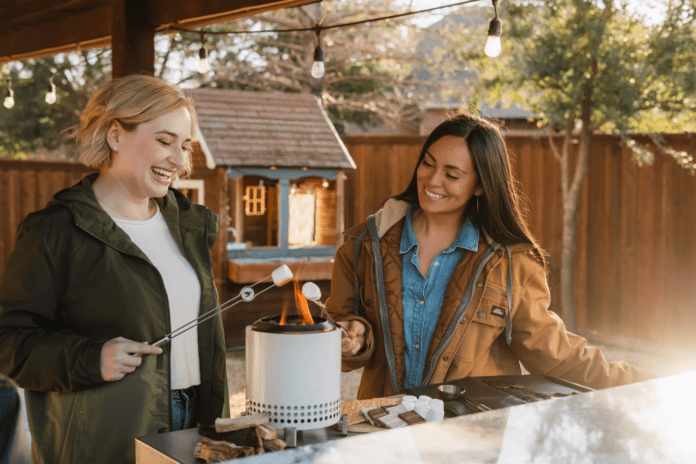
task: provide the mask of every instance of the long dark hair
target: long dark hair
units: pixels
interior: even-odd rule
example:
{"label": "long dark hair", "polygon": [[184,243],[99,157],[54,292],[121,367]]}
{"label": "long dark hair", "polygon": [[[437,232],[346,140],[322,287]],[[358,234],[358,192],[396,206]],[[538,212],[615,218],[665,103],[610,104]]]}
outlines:
{"label": "long dark hair", "polygon": [[545,254],[536,241],[521,213],[521,197],[515,185],[515,178],[510,166],[506,144],[498,126],[491,122],[471,114],[464,113],[454,116],[438,125],[427,138],[424,144],[411,180],[405,191],[393,197],[420,206],[418,198],[417,181],[417,171],[431,145],[444,136],[460,137],[467,142],[473,165],[484,192],[478,199],[473,195],[463,212],[475,224],[497,242],[503,245],[511,245],[521,243],[527,243],[533,246],[541,262],[546,266]]}

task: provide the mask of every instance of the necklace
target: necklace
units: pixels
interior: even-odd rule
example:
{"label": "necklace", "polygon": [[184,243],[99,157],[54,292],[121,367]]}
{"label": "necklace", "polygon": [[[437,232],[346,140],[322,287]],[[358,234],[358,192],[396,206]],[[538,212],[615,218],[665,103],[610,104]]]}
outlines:
{"label": "necklace", "polygon": [[[104,206],[109,210],[116,214],[116,215],[129,220],[134,220],[139,221],[143,219],[143,215],[136,217],[129,216],[117,210],[112,207],[101,198],[95,194],[95,196],[100,202]],[[149,215],[151,204],[151,198],[148,201],[148,209],[146,214]]]}

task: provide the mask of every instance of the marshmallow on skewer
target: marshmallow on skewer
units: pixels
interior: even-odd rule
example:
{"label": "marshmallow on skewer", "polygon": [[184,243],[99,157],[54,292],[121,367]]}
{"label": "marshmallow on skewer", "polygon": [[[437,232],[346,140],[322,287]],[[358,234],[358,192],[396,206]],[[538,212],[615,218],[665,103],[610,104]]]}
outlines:
{"label": "marshmallow on skewer", "polygon": [[319,287],[315,283],[311,282],[306,282],[302,288],[302,293],[308,300],[312,300],[316,301],[320,300],[321,296],[321,291]]}
{"label": "marshmallow on skewer", "polygon": [[292,281],[293,277],[292,271],[290,269],[287,265],[283,265],[276,269],[272,273],[272,279],[274,284],[279,287],[284,285]]}

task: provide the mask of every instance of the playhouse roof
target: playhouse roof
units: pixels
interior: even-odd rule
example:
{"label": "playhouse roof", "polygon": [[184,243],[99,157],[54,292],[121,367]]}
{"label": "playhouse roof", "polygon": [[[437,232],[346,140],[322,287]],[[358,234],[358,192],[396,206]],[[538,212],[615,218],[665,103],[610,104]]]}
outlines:
{"label": "playhouse roof", "polygon": [[198,116],[200,145],[209,161],[214,160],[215,165],[239,167],[261,167],[327,169],[354,169],[355,165],[347,150],[317,98],[309,94],[274,92],[262,92],[207,88],[191,90]]}

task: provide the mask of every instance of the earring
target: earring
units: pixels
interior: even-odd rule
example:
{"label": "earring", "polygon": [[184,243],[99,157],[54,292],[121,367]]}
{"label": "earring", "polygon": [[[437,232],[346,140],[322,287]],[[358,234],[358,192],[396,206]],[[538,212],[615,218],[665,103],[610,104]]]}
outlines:
{"label": "earring", "polygon": [[113,147],[113,151],[118,151],[118,149],[117,145],[114,145]]}
{"label": "earring", "polygon": [[479,212],[479,195],[477,195],[476,198],[476,208],[478,214]]}

